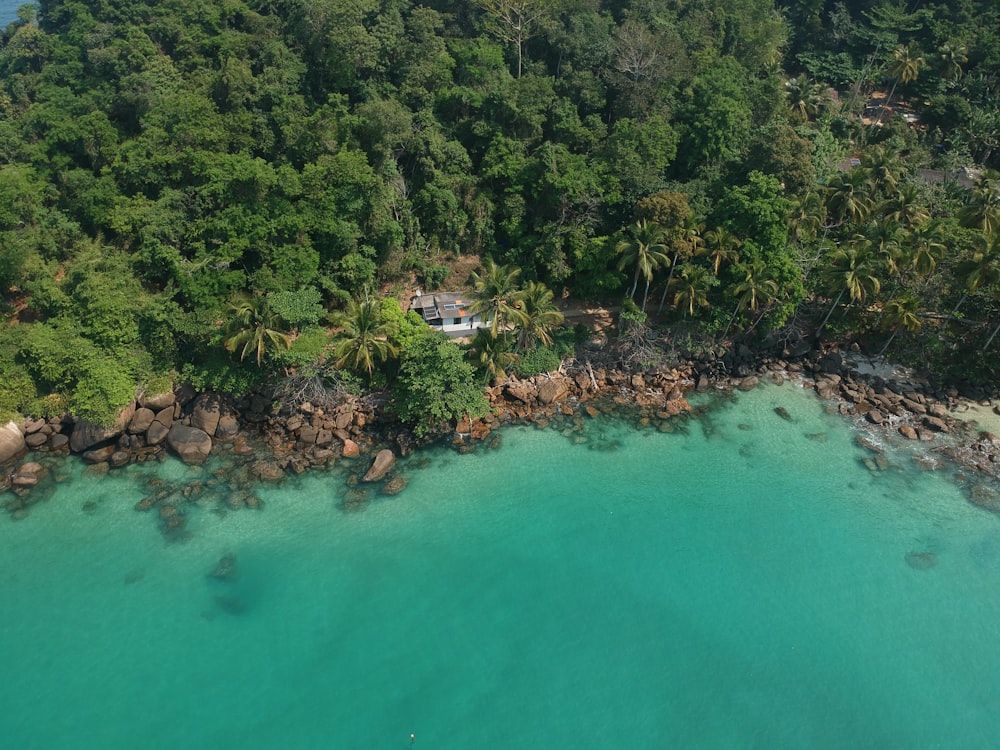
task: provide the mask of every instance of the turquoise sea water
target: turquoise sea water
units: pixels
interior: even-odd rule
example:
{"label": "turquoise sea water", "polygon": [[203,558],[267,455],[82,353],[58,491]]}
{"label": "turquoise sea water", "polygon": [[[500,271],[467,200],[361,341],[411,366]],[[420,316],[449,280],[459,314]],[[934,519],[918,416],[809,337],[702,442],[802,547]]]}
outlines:
{"label": "turquoise sea water", "polygon": [[[443,448],[401,466],[411,483],[399,497],[374,496],[360,512],[342,510],[346,487],[340,475],[309,475],[260,492],[265,509],[222,514],[206,507],[189,513],[190,539],[170,543],[134,503],[149,492],[145,465],[100,479],[75,475],[20,522],[0,521],[0,738],[11,748],[399,748],[459,748],[989,748],[1000,735],[1000,525],[997,518],[968,504],[950,471],[919,472],[903,448],[889,452],[890,468],[875,474],[865,467],[851,427],[794,384],[740,394],[679,434],[638,431],[611,420],[588,420],[585,444],[552,430],[507,428],[500,449],[462,456]],[[225,553],[236,556],[239,577],[226,583],[206,576]],[[199,474],[171,460],[157,470],[173,480]],[[778,403],[789,409],[790,423],[774,414]]]}

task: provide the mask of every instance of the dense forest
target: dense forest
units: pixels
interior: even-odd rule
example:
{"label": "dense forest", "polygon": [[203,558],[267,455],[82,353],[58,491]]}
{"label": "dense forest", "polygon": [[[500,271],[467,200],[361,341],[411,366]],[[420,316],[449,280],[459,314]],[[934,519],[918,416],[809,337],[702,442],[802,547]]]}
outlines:
{"label": "dense forest", "polygon": [[[105,419],[137,392],[180,381],[237,394],[263,380],[305,376],[342,387],[392,388],[400,417],[419,424],[483,407],[476,387],[505,368],[536,372],[573,349],[573,332],[554,333],[560,295],[621,305],[628,326],[705,342],[852,335],[871,351],[921,362],[956,377],[988,380],[1000,363],[1000,52],[1000,6],[993,0],[572,0],[95,0],[91,2],[40,0],[0,34],[0,412]],[[485,261],[464,284],[514,332],[493,325],[467,351],[439,339],[394,302],[415,285],[436,290],[469,255]]]}

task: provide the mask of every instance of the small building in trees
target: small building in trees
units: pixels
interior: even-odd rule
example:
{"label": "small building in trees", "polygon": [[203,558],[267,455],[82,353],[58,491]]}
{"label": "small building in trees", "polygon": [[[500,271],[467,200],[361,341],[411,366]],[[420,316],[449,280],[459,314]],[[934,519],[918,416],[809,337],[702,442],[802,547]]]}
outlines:
{"label": "small building in trees", "polygon": [[471,335],[477,328],[488,326],[488,321],[484,320],[482,315],[471,311],[471,300],[461,293],[447,292],[423,294],[418,289],[410,303],[410,309],[418,312],[427,324],[452,336],[460,336]]}

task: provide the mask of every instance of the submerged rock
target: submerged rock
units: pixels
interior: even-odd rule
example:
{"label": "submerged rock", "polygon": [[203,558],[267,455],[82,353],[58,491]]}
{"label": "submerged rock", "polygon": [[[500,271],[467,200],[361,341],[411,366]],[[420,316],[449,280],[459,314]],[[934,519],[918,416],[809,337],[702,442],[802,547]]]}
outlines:
{"label": "submerged rock", "polygon": [[380,481],[395,464],[396,460],[394,453],[388,449],[384,449],[379,451],[368,471],[361,480],[364,482],[375,482]]}
{"label": "submerged rock", "polygon": [[221,557],[215,567],[208,575],[212,578],[220,580],[234,580],[237,576],[237,568],[235,555],[228,553]]}
{"label": "submerged rock", "polygon": [[912,551],[906,554],[905,559],[906,563],[912,568],[918,570],[926,570],[934,567],[937,563],[937,554],[927,551]]}

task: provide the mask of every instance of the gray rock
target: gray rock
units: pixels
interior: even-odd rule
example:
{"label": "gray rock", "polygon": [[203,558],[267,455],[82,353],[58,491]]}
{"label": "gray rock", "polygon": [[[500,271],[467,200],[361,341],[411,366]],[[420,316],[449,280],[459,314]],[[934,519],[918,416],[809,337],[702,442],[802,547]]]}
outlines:
{"label": "gray rock", "polygon": [[235,415],[228,413],[223,413],[220,417],[218,426],[215,431],[215,437],[224,441],[230,441],[234,439],[239,429],[239,423]]}
{"label": "gray rock", "polygon": [[156,414],[146,433],[146,444],[152,446],[159,445],[167,438],[173,422],[173,414],[174,410],[172,406],[168,406]]}
{"label": "gray rock", "polygon": [[87,450],[82,453],[82,459],[88,463],[95,464],[104,462],[109,460],[116,451],[115,446],[104,446],[104,447]]}
{"label": "gray rock", "polygon": [[37,432],[26,435],[25,442],[29,448],[38,448],[44,445],[48,440],[48,436],[44,433],[40,432]]}
{"label": "gray rock", "polygon": [[222,404],[220,398],[215,394],[202,394],[195,401],[191,414],[191,426],[201,430],[208,435],[214,435],[219,424],[222,412]]}
{"label": "gray rock", "polygon": [[381,480],[391,468],[395,465],[396,459],[394,453],[388,449],[382,449],[376,456],[371,466],[362,479],[363,482],[375,482]]}
{"label": "gray rock", "polygon": [[175,423],[171,427],[167,436],[167,445],[186,463],[201,463],[210,455],[212,448],[212,439],[205,431],[195,427],[190,427]]}
{"label": "gray rock", "polygon": [[135,414],[135,406],[134,401],[120,411],[113,425],[109,427],[99,425],[83,420],[79,420],[74,424],[70,440],[70,450],[77,453],[82,452],[93,446],[116,437],[123,432]]}
{"label": "gray rock", "polygon": [[141,407],[146,408],[154,412],[157,412],[175,403],[176,397],[172,390],[159,394],[141,394],[138,400]]}
{"label": "gray rock", "polygon": [[156,414],[152,409],[145,407],[138,408],[129,423],[128,432],[132,434],[139,434],[145,432],[152,423],[155,418]]}
{"label": "gray rock", "polygon": [[51,437],[50,444],[50,448],[53,450],[60,450],[67,447],[69,442],[69,437],[61,433],[57,433]]}

